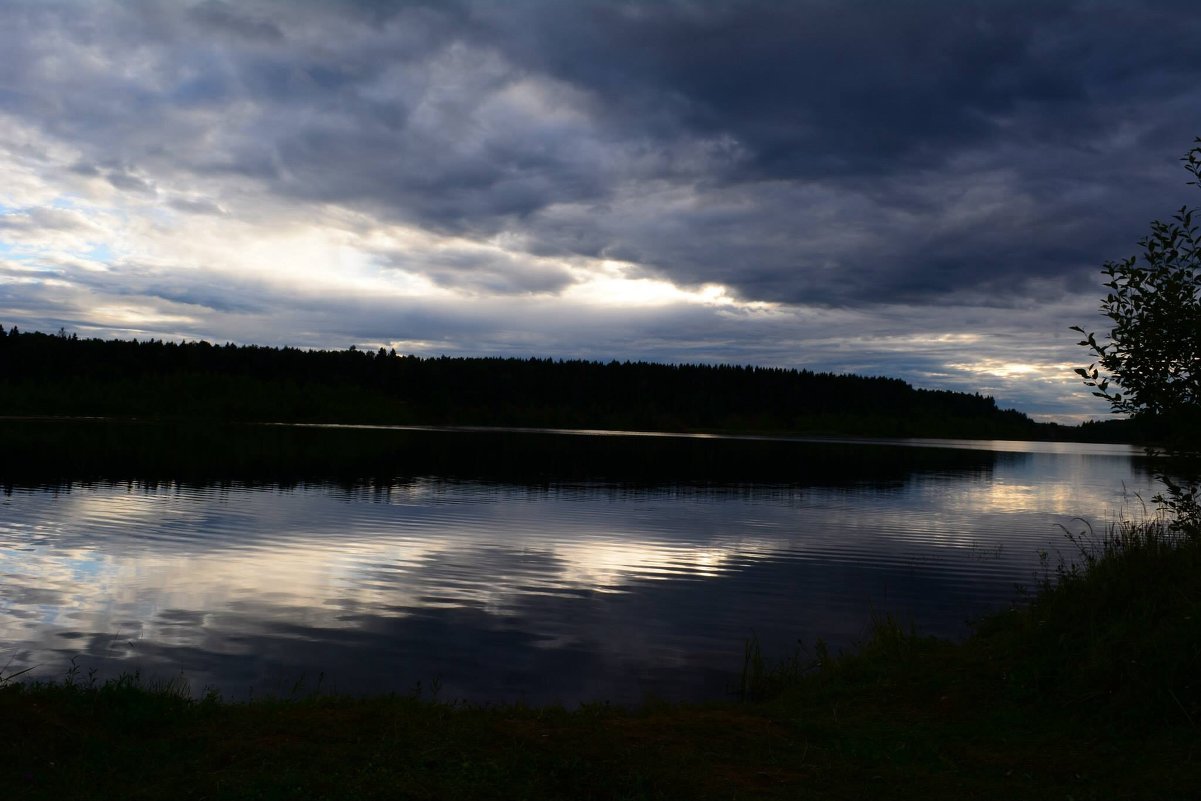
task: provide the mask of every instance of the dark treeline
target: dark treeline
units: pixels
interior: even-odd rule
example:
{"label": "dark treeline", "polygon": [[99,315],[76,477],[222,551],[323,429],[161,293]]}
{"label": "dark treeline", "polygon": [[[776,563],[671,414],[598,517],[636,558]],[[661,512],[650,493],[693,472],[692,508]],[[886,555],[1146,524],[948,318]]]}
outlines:
{"label": "dark treeline", "polygon": [[498,358],[425,358],[353,349],[335,351],[158,341],[83,339],[67,334],[28,333],[0,328],[0,415],[111,416],[168,419],[568,427],[579,428],[1021,438],[1051,438],[1064,435],[1061,427],[1035,423],[1019,412],[999,409],[993,399],[976,394],[914,388],[902,380],[773,368]]}

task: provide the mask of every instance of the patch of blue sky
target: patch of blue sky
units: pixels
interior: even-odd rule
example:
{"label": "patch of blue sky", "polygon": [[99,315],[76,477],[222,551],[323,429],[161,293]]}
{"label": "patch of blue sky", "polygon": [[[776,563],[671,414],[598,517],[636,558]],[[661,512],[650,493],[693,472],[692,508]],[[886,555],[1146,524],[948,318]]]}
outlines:
{"label": "patch of blue sky", "polygon": [[81,254],[85,258],[95,261],[106,263],[111,262],[115,256],[108,244],[102,242],[100,243],[92,243],[91,248]]}
{"label": "patch of blue sky", "polygon": [[19,262],[29,265],[38,265],[44,261],[46,257],[45,248],[33,247],[24,243],[6,242],[0,238],[0,257],[13,262]]}
{"label": "patch of blue sky", "polygon": [[35,259],[37,254],[27,247],[0,239],[0,258],[15,260],[27,261]]}

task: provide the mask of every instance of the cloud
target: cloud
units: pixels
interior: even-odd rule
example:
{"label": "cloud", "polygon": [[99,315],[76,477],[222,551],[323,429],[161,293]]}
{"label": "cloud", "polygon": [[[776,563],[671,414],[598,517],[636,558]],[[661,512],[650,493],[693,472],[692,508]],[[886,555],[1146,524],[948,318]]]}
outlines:
{"label": "cloud", "polygon": [[[1130,254],[1149,221],[1191,200],[1176,159],[1201,127],[1201,55],[1184,44],[1201,34],[1201,18],[1182,3],[933,2],[892,6],[875,3],[576,3],[166,2],[13,2],[0,8],[0,255],[23,276],[0,285],[0,315],[23,324],[70,319],[82,328],[121,332],[119,308],[155,332],[265,341],[284,319],[307,345],[385,339],[372,317],[428,321],[402,338],[462,353],[576,347],[601,357],[772,361],[900,375],[940,385],[994,387],[1031,411],[1096,410],[1087,400],[1068,401],[1069,372],[1055,395],[966,365],[1015,364],[1043,342],[1046,369],[1073,361],[1056,332],[1093,314],[1101,261]],[[842,314],[857,325],[838,343],[804,321]],[[940,344],[971,335],[981,353],[953,356]],[[629,330],[604,329],[623,302]],[[335,315],[360,306],[372,312],[346,325]]]}
{"label": "cloud", "polygon": [[225,35],[257,42],[279,42],[285,38],[279,27],[268,20],[261,17],[242,15],[230,4],[216,0],[209,0],[188,8],[188,16],[202,27],[220,35]]}
{"label": "cloud", "polygon": [[170,200],[169,204],[174,210],[196,214],[225,214],[223,210],[217,203],[205,198],[200,198],[196,199],[179,197]]}
{"label": "cloud", "polygon": [[151,195],[155,194],[155,189],[152,183],[129,173],[113,171],[107,175],[106,179],[111,185],[120,190],[143,194]]}

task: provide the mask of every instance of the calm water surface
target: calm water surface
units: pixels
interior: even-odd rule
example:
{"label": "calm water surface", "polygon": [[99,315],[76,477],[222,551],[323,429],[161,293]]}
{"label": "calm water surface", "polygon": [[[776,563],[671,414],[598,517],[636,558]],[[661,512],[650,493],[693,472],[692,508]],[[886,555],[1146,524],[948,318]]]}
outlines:
{"label": "calm water surface", "polygon": [[[1044,573],[1039,553],[1072,555],[1059,525],[1084,515],[1100,527],[1137,493],[1153,494],[1152,481],[1130,447],[1046,443],[874,442],[789,443],[797,462],[815,465],[799,479],[734,483],[522,480],[519,484],[434,474],[357,482],[230,483],[94,479],[10,486],[0,498],[0,665],[6,674],[36,665],[33,677],[60,678],[71,660],[104,676],[135,668],[144,675],[185,678],[197,692],[211,686],[230,696],[289,693],[298,685],[351,693],[439,688],[441,698],[528,702],[719,697],[735,686],[745,638],[755,632],[769,653],[782,655],[819,637],[845,645],[863,634],[873,614],[892,613],[928,634],[963,635],[968,618],[1003,607]],[[923,458],[867,480],[821,481],[821,465],[832,455],[918,453]],[[974,461],[949,458],[966,448]]]}

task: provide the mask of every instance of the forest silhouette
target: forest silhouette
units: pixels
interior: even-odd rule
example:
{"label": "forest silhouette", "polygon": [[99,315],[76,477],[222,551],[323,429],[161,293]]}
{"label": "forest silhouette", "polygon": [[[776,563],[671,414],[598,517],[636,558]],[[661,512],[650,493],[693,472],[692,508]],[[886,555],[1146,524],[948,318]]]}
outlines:
{"label": "forest silhouette", "polygon": [[0,416],[95,416],[174,420],[551,427],[657,431],[1048,439],[1112,439],[1123,432],[1111,425],[1071,428],[1035,422],[1019,411],[1000,409],[992,397],[944,390],[916,389],[901,379],[734,365],[673,365],[639,362],[501,358],[420,357],[383,350],[309,350],[248,345],[82,338],[63,331],[52,334],[0,329]]}

